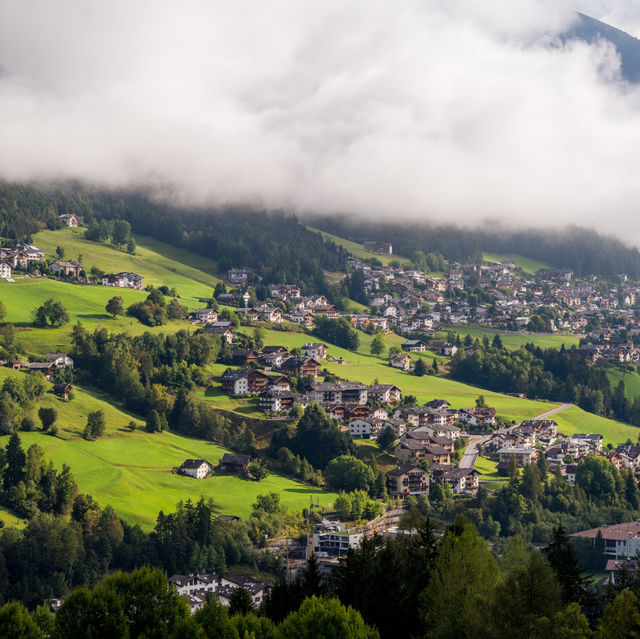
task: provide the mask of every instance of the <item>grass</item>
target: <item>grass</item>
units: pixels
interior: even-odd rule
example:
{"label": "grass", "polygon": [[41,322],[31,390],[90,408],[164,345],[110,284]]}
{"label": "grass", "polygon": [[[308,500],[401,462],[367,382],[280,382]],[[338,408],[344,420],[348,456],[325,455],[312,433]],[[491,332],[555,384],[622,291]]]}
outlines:
{"label": "grass", "polygon": [[497,471],[498,463],[485,457],[479,456],[474,467],[480,474],[479,479],[483,481],[494,481],[504,479],[504,477],[499,475]]}
{"label": "grass", "polygon": [[[149,434],[142,430],[142,420],[110,403],[110,398],[93,389],[75,385],[73,400],[65,401],[47,393],[37,406],[54,406],[58,413],[59,436],[55,437],[39,432],[21,432],[20,436],[25,450],[33,443],[39,444],[58,469],[65,463],[70,466],[81,491],[93,495],[101,505],[111,504],[122,517],[147,529],[151,528],[159,511],[172,511],[179,500],[198,500],[201,494],[212,498],[222,513],[248,516],[257,495],[270,491],[280,492],[283,502],[298,510],[308,505],[310,496],[317,497],[323,506],[333,502],[334,494],[273,474],[260,483],[222,475],[200,481],[178,475],[173,470],[187,458],[203,458],[215,464],[227,449],[205,441],[193,439],[175,433]],[[89,411],[104,410],[107,428],[104,436],[94,442],[81,438]],[[28,374],[0,367],[0,382],[10,376],[20,376]],[[139,426],[133,433],[126,427],[132,420]],[[6,445],[7,437],[1,437],[0,446]],[[11,516],[0,511],[0,519]]]}
{"label": "grass", "polygon": [[[150,434],[140,431],[89,441],[79,438],[64,441],[38,432],[20,433],[24,449],[33,444],[39,444],[58,469],[64,462],[70,466],[81,492],[89,493],[102,505],[110,504],[127,521],[140,524],[145,530],[151,530],[159,511],[172,512],[180,500],[198,500],[201,495],[212,498],[221,513],[247,517],[258,494],[274,491],[281,495],[282,502],[297,510],[309,505],[311,495],[323,506],[332,503],[336,495],[271,473],[264,481],[257,482],[219,474],[204,480],[197,480],[177,474],[174,470],[187,458],[201,458],[215,464],[227,450],[212,443],[188,438],[174,433]],[[2,437],[0,444],[6,445],[7,437]]]}
{"label": "grass", "polygon": [[307,226],[309,230],[319,233],[336,244],[341,246],[354,256],[364,259],[376,258],[383,266],[387,266],[392,262],[396,262],[402,265],[411,263],[408,259],[397,255],[385,255],[376,253],[365,248],[363,244],[351,241],[315,228]]}
{"label": "grass", "polygon": [[[0,297],[7,309],[6,321],[15,324],[18,330],[16,336],[18,344],[31,354],[42,355],[48,352],[68,349],[70,345],[69,336],[72,324],[79,320],[89,331],[103,326],[112,332],[127,332],[131,334],[141,334],[145,331],[171,333],[183,328],[190,328],[191,324],[185,321],[173,321],[164,326],[150,328],[144,325],[134,318],[122,316],[114,320],[105,312],[105,306],[108,300],[115,295],[121,296],[126,306],[144,299],[148,293],[126,289],[114,289],[110,287],[94,286],[82,286],[45,278],[22,278],[11,283],[0,279]],[[62,303],[70,315],[70,324],[59,328],[32,328],[32,311],[50,297]],[[192,300],[181,300],[192,309],[198,307],[198,303]]]}
{"label": "grass", "polygon": [[623,371],[617,368],[611,368],[607,370],[607,377],[609,378],[612,388],[615,388],[622,380],[624,384],[629,397],[632,401],[640,396],[640,374],[636,372],[629,372]]}
{"label": "grass", "polygon": [[483,261],[495,263],[495,262],[512,261],[527,274],[534,275],[538,270],[543,269],[550,268],[549,265],[539,261],[516,254],[505,254],[483,253]]}
{"label": "grass", "polygon": [[481,328],[462,326],[449,326],[442,329],[446,331],[450,330],[459,334],[463,340],[466,335],[470,335],[473,339],[477,338],[480,340],[486,336],[491,340],[497,332],[505,347],[511,349],[517,349],[526,344],[531,343],[540,348],[555,348],[559,349],[563,344],[568,349],[575,345],[577,347],[579,344],[579,337],[571,335],[557,335],[551,334],[547,335],[531,334],[520,332],[502,332],[486,328]]}
{"label": "grass", "polygon": [[618,445],[623,443],[630,438],[633,442],[637,441],[640,430],[633,426],[599,416],[585,411],[575,405],[550,417],[558,423],[558,429],[560,433],[568,436],[578,433],[598,433],[604,435],[604,444]]}
{"label": "grass", "polygon": [[97,243],[84,239],[84,229],[67,228],[55,231],[43,231],[33,236],[33,243],[44,250],[47,257],[56,257],[56,246],[63,246],[66,259],[76,259],[81,254],[81,260],[87,271],[94,265],[107,272],[132,271],[144,277],[144,284],[158,286],[165,285],[171,288],[175,287],[181,298],[192,301],[210,297],[213,289],[219,280],[214,275],[217,271],[217,264],[211,260],[148,237],[136,236],[137,246],[136,255],[131,255],[105,243]]}

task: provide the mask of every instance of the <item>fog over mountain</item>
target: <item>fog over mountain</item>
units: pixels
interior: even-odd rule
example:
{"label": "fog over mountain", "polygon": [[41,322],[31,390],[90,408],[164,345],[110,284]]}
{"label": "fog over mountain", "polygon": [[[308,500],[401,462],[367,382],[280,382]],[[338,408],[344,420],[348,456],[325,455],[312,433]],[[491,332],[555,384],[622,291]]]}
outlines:
{"label": "fog over mountain", "polygon": [[[0,5],[0,177],[10,180],[51,180],[77,178],[105,186],[141,185],[184,203],[221,205],[231,203],[325,213],[345,213],[382,219],[436,219],[465,222],[496,219],[517,224],[581,223],[640,242],[640,222],[635,221],[640,189],[640,43],[631,36],[640,32],[640,10],[625,2],[519,0],[513,3],[473,0],[410,0],[400,3],[366,1],[306,3],[278,0],[267,4],[189,0],[179,4],[157,1],[87,3],[80,0],[38,1],[4,0]],[[619,27],[621,32],[575,11]]]}

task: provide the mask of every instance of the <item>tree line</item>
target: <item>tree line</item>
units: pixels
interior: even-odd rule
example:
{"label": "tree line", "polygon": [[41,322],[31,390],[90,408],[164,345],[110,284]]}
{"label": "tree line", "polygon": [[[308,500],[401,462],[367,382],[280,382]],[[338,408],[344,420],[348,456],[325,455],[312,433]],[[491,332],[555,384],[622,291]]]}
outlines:
{"label": "tree line", "polygon": [[640,426],[640,399],[630,400],[622,381],[613,389],[604,368],[598,365],[590,366],[580,357],[575,349],[566,350],[562,345],[560,350],[553,348],[543,349],[530,343],[517,350],[507,350],[494,340],[493,345],[475,343],[468,353],[461,348],[450,361],[450,374],[453,379],[505,393],[524,393],[528,397],[573,403],[590,412]]}

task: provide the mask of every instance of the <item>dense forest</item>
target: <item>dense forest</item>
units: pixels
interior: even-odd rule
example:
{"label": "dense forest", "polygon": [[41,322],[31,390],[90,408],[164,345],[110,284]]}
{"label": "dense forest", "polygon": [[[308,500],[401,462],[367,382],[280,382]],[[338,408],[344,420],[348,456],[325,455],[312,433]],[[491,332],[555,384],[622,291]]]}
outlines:
{"label": "dense forest", "polygon": [[64,213],[80,214],[93,229],[92,221],[126,220],[135,234],[147,235],[216,260],[221,273],[232,267],[245,267],[253,270],[267,283],[291,283],[299,285],[305,294],[329,293],[323,270],[335,271],[344,267],[345,251],[320,235],[306,229],[294,216],[279,212],[255,211],[237,208],[225,210],[186,209],[160,202],[141,192],[129,191],[123,192],[90,190],[75,184],[66,184],[53,187],[23,186],[0,183],[0,236],[20,240],[45,227],[54,228],[61,226],[58,215]]}
{"label": "dense forest", "polygon": [[257,611],[251,608],[251,598],[240,588],[232,595],[228,611],[213,598],[191,616],[186,600],[168,586],[163,572],[145,567],[127,574],[116,572],[93,586],[76,589],[65,601],[54,617],[43,605],[31,613],[19,603],[10,603],[0,608],[0,630],[3,636],[68,639],[91,637],[169,639],[181,637],[243,639],[325,639],[341,637],[352,639],[389,639],[397,637],[500,639],[543,637],[550,639],[578,639],[638,636],[638,583],[631,575],[623,584],[597,592],[581,576],[581,566],[562,527],[555,529],[553,540],[541,550],[529,550],[517,535],[510,540],[497,560],[472,524],[460,517],[438,535],[429,519],[419,523],[412,536],[403,535],[383,541],[377,537],[365,540],[359,548],[350,550],[344,562],[327,578],[322,577],[315,558],[310,558],[300,579],[278,582]]}
{"label": "dense forest", "polygon": [[394,253],[411,258],[417,253],[440,253],[448,260],[462,262],[480,259],[482,252],[492,252],[502,254],[517,254],[537,260],[557,268],[571,268],[576,275],[597,274],[605,277],[625,273],[635,278],[640,276],[640,251],[616,239],[585,228],[575,227],[547,230],[534,229],[518,230],[502,229],[498,226],[471,228],[423,221],[389,224],[375,224],[363,219],[343,218],[316,218],[312,223],[316,228],[357,241],[369,240],[392,242]]}

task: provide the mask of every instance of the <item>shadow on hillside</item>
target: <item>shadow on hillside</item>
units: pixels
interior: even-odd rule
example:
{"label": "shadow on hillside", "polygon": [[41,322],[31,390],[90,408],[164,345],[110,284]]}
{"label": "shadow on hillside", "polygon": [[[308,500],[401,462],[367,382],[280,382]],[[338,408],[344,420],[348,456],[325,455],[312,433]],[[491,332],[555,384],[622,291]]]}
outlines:
{"label": "shadow on hillside", "polygon": [[105,313],[94,313],[90,314],[78,314],[77,316],[78,318],[87,319],[93,319],[97,320],[104,319],[111,319],[111,315],[109,315]]}

